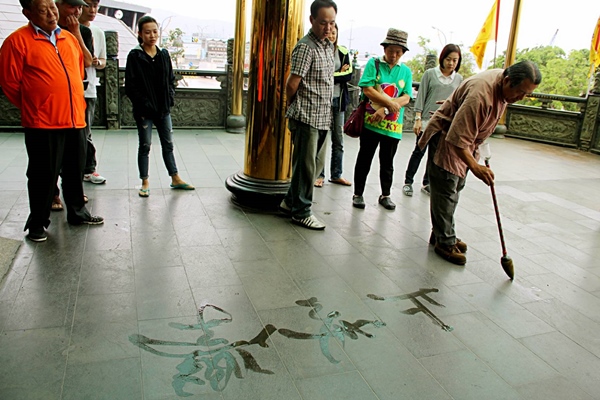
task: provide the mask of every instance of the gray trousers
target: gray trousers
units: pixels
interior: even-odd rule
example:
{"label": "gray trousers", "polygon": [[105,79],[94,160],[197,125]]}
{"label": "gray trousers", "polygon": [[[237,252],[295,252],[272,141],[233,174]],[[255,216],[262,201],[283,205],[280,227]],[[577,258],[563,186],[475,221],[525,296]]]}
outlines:
{"label": "gray trousers", "polygon": [[448,245],[454,245],[456,242],[455,223],[454,216],[459,200],[459,194],[465,188],[466,179],[450,173],[436,165],[433,161],[439,139],[439,133],[430,140],[428,148],[428,168],[429,182],[431,194],[430,201],[430,211],[432,226],[432,231],[437,243]]}
{"label": "gray trousers", "polygon": [[327,130],[319,130],[307,124],[295,120],[289,119],[289,127],[292,133],[293,150],[292,159],[292,176],[289,189],[284,199],[286,203],[292,210],[292,216],[299,219],[308,217],[312,214],[311,210],[313,193],[313,186],[318,174],[324,169],[327,144]]}

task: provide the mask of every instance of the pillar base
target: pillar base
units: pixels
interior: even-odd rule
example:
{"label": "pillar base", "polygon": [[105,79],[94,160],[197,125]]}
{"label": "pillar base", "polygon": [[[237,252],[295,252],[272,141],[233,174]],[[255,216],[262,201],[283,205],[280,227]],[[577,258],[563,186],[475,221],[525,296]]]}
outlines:
{"label": "pillar base", "polygon": [[231,133],[241,134],[245,133],[246,125],[246,119],[244,115],[228,115],[226,122],[226,132]]}
{"label": "pillar base", "polygon": [[225,186],[232,194],[232,201],[236,204],[244,207],[267,211],[275,211],[286,194],[290,185],[290,181],[278,181],[259,179],[250,177],[244,174],[242,170],[230,176],[226,179]]}
{"label": "pillar base", "polygon": [[498,125],[497,125],[491,137],[496,138],[503,139],[505,138],[505,134],[507,131],[507,126],[505,125],[500,124]]}

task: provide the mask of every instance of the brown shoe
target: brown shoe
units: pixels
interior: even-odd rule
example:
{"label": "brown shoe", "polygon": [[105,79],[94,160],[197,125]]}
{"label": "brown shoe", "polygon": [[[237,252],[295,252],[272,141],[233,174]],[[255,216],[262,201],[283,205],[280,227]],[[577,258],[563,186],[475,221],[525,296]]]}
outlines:
{"label": "brown shoe", "polygon": [[[461,253],[466,253],[468,249],[468,247],[466,243],[457,238],[455,244],[458,249]],[[434,245],[436,244],[436,239],[432,232],[429,240],[429,244]]]}
{"label": "brown shoe", "polygon": [[452,246],[440,244],[439,243],[435,245],[435,252],[443,258],[448,261],[457,265],[466,265],[466,256],[462,253],[460,251],[456,245],[452,245]]}
{"label": "brown shoe", "polygon": [[458,237],[456,240],[456,241],[455,245],[461,253],[466,253],[468,249],[468,247],[466,243],[461,241]]}

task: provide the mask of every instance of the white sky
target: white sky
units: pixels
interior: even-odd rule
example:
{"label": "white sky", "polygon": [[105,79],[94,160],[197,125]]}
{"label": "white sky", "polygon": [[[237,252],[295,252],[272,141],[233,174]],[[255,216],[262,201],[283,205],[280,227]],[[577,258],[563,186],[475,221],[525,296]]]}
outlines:
{"label": "white sky", "polygon": [[[379,29],[393,27],[408,31],[410,42],[416,42],[419,35],[431,39],[430,45],[440,50],[444,44],[444,34],[448,43],[464,44],[466,52],[476,38],[493,4],[493,0],[414,0],[410,1],[394,0],[339,0],[337,20],[341,32],[340,39],[341,43],[347,45],[349,37],[349,28],[372,27]],[[517,45],[518,49],[540,45],[549,45],[558,28],[554,44],[568,51],[572,49],[589,49],[594,28],[600,14],[600,0],[522,0],[522,11]],[[152,8],[166,9],[176,13],[200,19],[214,19],[235,22],[235,14],[236,0],[219,0],[215,1],[203,0],[127,0],[127,2],[143,5]],[[501,0],[498,48],[498,54],[505,50],[513,12],[514,0]],[[305,31],[310,27],[308,19],[311,0],[306,0],[304,9],[305,15]],[[247,16],[247,26],[250,26],[252,0],[246,0]],[[486,61],[493,57],[494,43],[489,42],[486,54]],[[377,37],[372,40],[378,44],[383,38]]]}

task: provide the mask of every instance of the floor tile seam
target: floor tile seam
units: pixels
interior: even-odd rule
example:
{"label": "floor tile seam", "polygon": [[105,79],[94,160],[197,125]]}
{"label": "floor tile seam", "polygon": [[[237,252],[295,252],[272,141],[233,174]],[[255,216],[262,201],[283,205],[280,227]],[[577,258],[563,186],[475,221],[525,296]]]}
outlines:
{"label": "floor tile seam", "polygon": [[[495,328],[507,335],[510,338],[518,342],[525,348],[529,355],[534,357],[538,362],[540,362],[554,371],[558,373],[559,372],[524,344],[521,339],[547,334],[553,332],[548,332],[541,334],[537,334],[523,337],[519,338],[514,337],[504,329],[486,315],[480,311],[478,310],[473,312],[463,313],[464,314],[474,314],[476,313],[485,318],[487,322],[493,324]],[[494,369],[489,363],[485,362],[481,356],[479,356],[475,350],[471,349],[466,342],[462,340],[459,336],[455,334],[456,330],[452,332],[450,332],[455,338],[457,340],[463,344],[465,349],[467,349],[472,353],[482,362],[487,366],[506,382],[510,387],[516,388],[508,382],[502,378],[501,374]]]}
{"label": "floor tile seam", "polygon": [[[421,367],[440,388],[447,394],[449,398],[453,398],[443,385],[439,382],[425,366],[421,363],[420,359],[415,356],[402,342],[394,330],[387,326],[387,323],[383,328],[387,330],[392,336],[396,340],[396,345],[400,347],[405,350],[407,354],[411,357],[413,361],[417,362]],[[385,323],[384,319],[379,315],[377,313],[372,307],[367,304],[367,306],[379,320]],[[446,352],[442,354],[447,354]],[[421,358],[426,358],[425,356]]]}
{"label": "floor tile seam", "polygon": [[554,333],[558,333],[586,352],[593,356],[597,359],[599,358],[589,351],[570,338],[566,335],[559,331],[549,332],[536,335],[529,336],[524,338],[516,339],[526,348],[535,355],[543,362],[549,366],[549,367],[566,380],[587,394],[594,398],[597,394],[590,393],[586,390],[577,382],[569,378],[559,371],[553,366],[549,364],[543,359],[532,349],[524,343],[522,339],[527,339],[535,337],[549,334]]}
{"label": "floor tile seam", "polygon": [[514,338],[523,344],[522,345],[529,349],[532,352],[537,355],[537,354],[524,343],[522,342],[526,339],[529,339],[538,337],[551,334],[559,334],[582,350],[583,352],[587,353],[600,361],[600,357],[596,356],[595,354],[588,350],[576,341],[568,336],[568,335],[562,332],[558,329],[551,332],[547,332],[531,335],[519,338]]}
{"label": "floor tile seam", "polygon": [[[6,319],[6,321],[9,321],[14,311],[16,302],[19,295],[24,289],[24,282],[26,277],[29,272],[29,270],[34,254],[37,249],[38,243],[36,246],[33,253],[32,253],[26,268],[19,283],[17,292],[11,302],[9,308],[10,310]],[[12,264],[11,266],[4,277],[3,282],[7,282],[8,276],[12,269]],[[6,330],[6,326],[3,326],[0,330],[0,335],[8,331]],[[18,251],[16,256],[15,254],[15,261],[18,256]]]}
{"label": "floor tile seam", "polygon": [[[303,399],[303,398],[297,385],[296,384],[296,380],[294,379],[288,366],[284,360],[281,353],[276,344],[271,338],[271,334],[267,339],[270,343],[268,344],[276,353],[279,361],[287,373],[295,388],[298,394],[299,398]],[[259,312],[251,298],[248,293],[245,287],[242,282],[242,288],[256,315],[263,329],[267,326],[261,317]],[[212,360],[212,353],[211,358]]]}
{"label": "floor tile seam", "polygon": [[[453,293],[472,307],[495,325],[509,336],[516,340],[520,339],[515,337],[505,329],[498,325],[492,317],[494,317],[495,312],[488,307],[484,308],[480,308],[477,302],[470,301],[462,296],[455,288],[463,287],[471,285],[482,285],[480,281],[475,283],[470,283],[462,285],[446,286]],[[491,290],[497,295],[503,296],[506,299],[503,301],[509,301],[512,306],[516,306],[516,308],[511,308],[511,311],[526,311],[545,324],[549,326],[545,321],[538,317],[521,304],[517,302],[504,293],[495,288],[489,283],[484,281],[483,284],[490,286]],[[529,336],[535,336],[534,334]]]}
{"label": "floor tile seam", "polygon": [[[301,294],[307,299],[306,294],[285,268],[284,268],[280,259],[269,249],[271,253],[279,266],[287,276]],[[244,284],[242,282],[242,286],[247,297],[252,305],[257,316],[264,329],[265,324],[260,315],[259,311],[249,295]],[[290,376],[294,382],[295,381],[287,365],[284,361],[282,357],[281,353],[277,348],[276,344],[271,340],[271,342],[275,349],[280,360]],[[342,350],[355,369],[358,370],[346,353],[342,347],[341,351]],[[256,227],[249,218],[249,222],[256,230]],[[322,317],[317,313],[322,323],[325,323]],[[299,391],[298,387],[295,385],[297,390]],[[260,232],[256,231],[260,236]],[[357,296],[359,301],[361,301],[359,297]],[[313,246],[307,242],[311,247]]]}
{"label": "floor tile seam", "polygon": [[[69,330],[69,334],[67,342],[64,369],[60,387],[60,398],[62,399],[64,393],[65,383],[67,376],[67,368],[69,364],[68,362],[69,360],[70,349],[72,345],[72,339],[78,302],[78,296],[81,283],[81,276],[83,268],[83,263],[85,258],[87,243],[88,238],[89,240],[89,225],[85,231],[84,246],[80,256],[78,279],[76,288],[70,326]],[[69,306],[71,302],[71,298],[69,297]],[[72,290],[69,295],[70,297],[72,296]],[[68,306],[67,313],[68,313],[69,307]],[[68,314],[64,317],[68,317]]]}
{"label": "floor tile seam", "polygon": [[[529,279],[530,277],[539,278],[554,277],[558,278],[575,287],[585,293],[593,296],[593,294],[587,291],[572,283],[566,279],[559,275],[551,271],[543,272],[544,273],[532,274],[523,278],[528,280],[527,281],[531,283]],[[558,300],[564,303],[568,306],[574,309],[588,318],[600,324],[600,320],[596,320],[588,315],[582,312],[582,311],[563,301],[562,298],[554,296],[552,293],[547,293],[553,296],[551,297]]]}
{"label": "floor tile seam", "polygon": [[[557,332],[561,334],[570,340],[578,345],[586,351],[590,353],[599,359],[600,359],[600,353],[598,354],[591,350],[587,348],[587,346],[579,343],[573,335],[565,331],[555,324],[546,320],[542,320],[550,326]],[[569,308],[580,316],[590,321],[595,324],[600,325],[600,323],[594,320],[583,314],[579,311],[558,299],[555,300],[560,301],[563,305]],[[526,337],[514,338],[517,340],[521,339],[525,339],[537,335],[524,336]],[[523,304],[530,304],[535,303],[538,301],[534,301]],[[541,319],[543,319],[538,316],[532,312],[532,314]],[[553,333],[551,332],[545,332],[548,333]]]}
{"label": "floor tile seam", "polygon": [[[346,351],[345,347],[335,335],[335,333],[326,325],[325,320],[327,318],[327,314],[323,315],[323,313],[311,307],[311,309],[318,315],[321,322],[326,328],[327,330],[331,334],[331,338],[335,340],[341,351],[345,356],[353,367],[355,371],[359,371],[358,367]],[[348,289],[349,293],[352,293],[357,299],[360,303],[364,304],[364,302],[356,292],[340,277]],[[383,320],[367,306],[367,307],[372,313],[379,321],[383,322]],[[305,299],[308,299],[307,295],[299,286],[299,291],[303,294]],[[361,378],[365,379],[363,375],[361,373]],[[369,389],[373,390],[370,385],[369,384]]]}
{"label": "floor tile seam", "polygon": [[[429,359],[445,355],[467,351],[481,363],[491,371],[496,377],[498,379],[509,387],[516,391],[515,387],[505,380],[499,373],[480,357],[467,346],[464,347],[464,348],[436,355],[423,357],[417,360],[422,367],[438,384],[445,391],[453,398],[448,391],[432,374],[423,364],[421,360]],[[454,334],[453,336],[460,341]]]}
{"label": "floor tile seam", "polygon": [[[347,371],[342,371],[331,373],[324,374],[316,376],[302,377],[297,379],[292,377],[294,383],[305,380],[303,381],[314,379],[319,379],[323,377],[332,377],[348,375],[352,373],[358,373],[361,378],[366,385],[371,391],[375,399],[381,400],[380,398],[359,369]],[[305,398],[301,396],[302,400]]]}
{"label": "floor tile seam", "polygon": [[[8,208],[9,212],[14,208],[23,194],[29,192],[25,184],[24,187],[25,188],[20,189],[10,190],[8,191],[15,192],[19,192],[17,196],[14,199],[13,203]],[[1,226],[4,221],[1,221],[0,224]]]}
{"label": "floor tile seam", "polygon": [[[549,271],[547,272],[557,276],[561,278],[585,292],[590,293],[600,290],[600,287],[597,287],[595,290],[591,291],[581,286],[585,285],[586,279],[577,279],[578,277],[575,273],[567,274],[563,274],[561,269],[557,268],[560,272]],[[572,264],[577,271],[578,268],[583,275],[587,274],[591,274],[593,278],[600,278],[600,275],[591,271],[588,271],[589,268],[582,267]]]}
{"label": "floor tile seam", "polygon": [[[136,324],[137,331],[136,334],[139,335],[140,333],[140,326],[139,311],[137,301],[138,295],[137,284],[138,278],[135,266],[135,262],[133,246],[133,231],[131,228],[132,214],[132,210],[131,205],[128,210],[130,227],[129,232],[129,240],[131,247],[131,267],[133,275],[133,288],[134,298],[136,299],[135,306],[135,315],[137,323]],[[142,397],[145,398],[144,384],[143,363],[141,350],[142,349],[138,348],[138,353],[140,361],[140,381]],[[129,196],[130,202],[131,200],[131,196]],[[130,189],[129,191],[134,190]]]}

